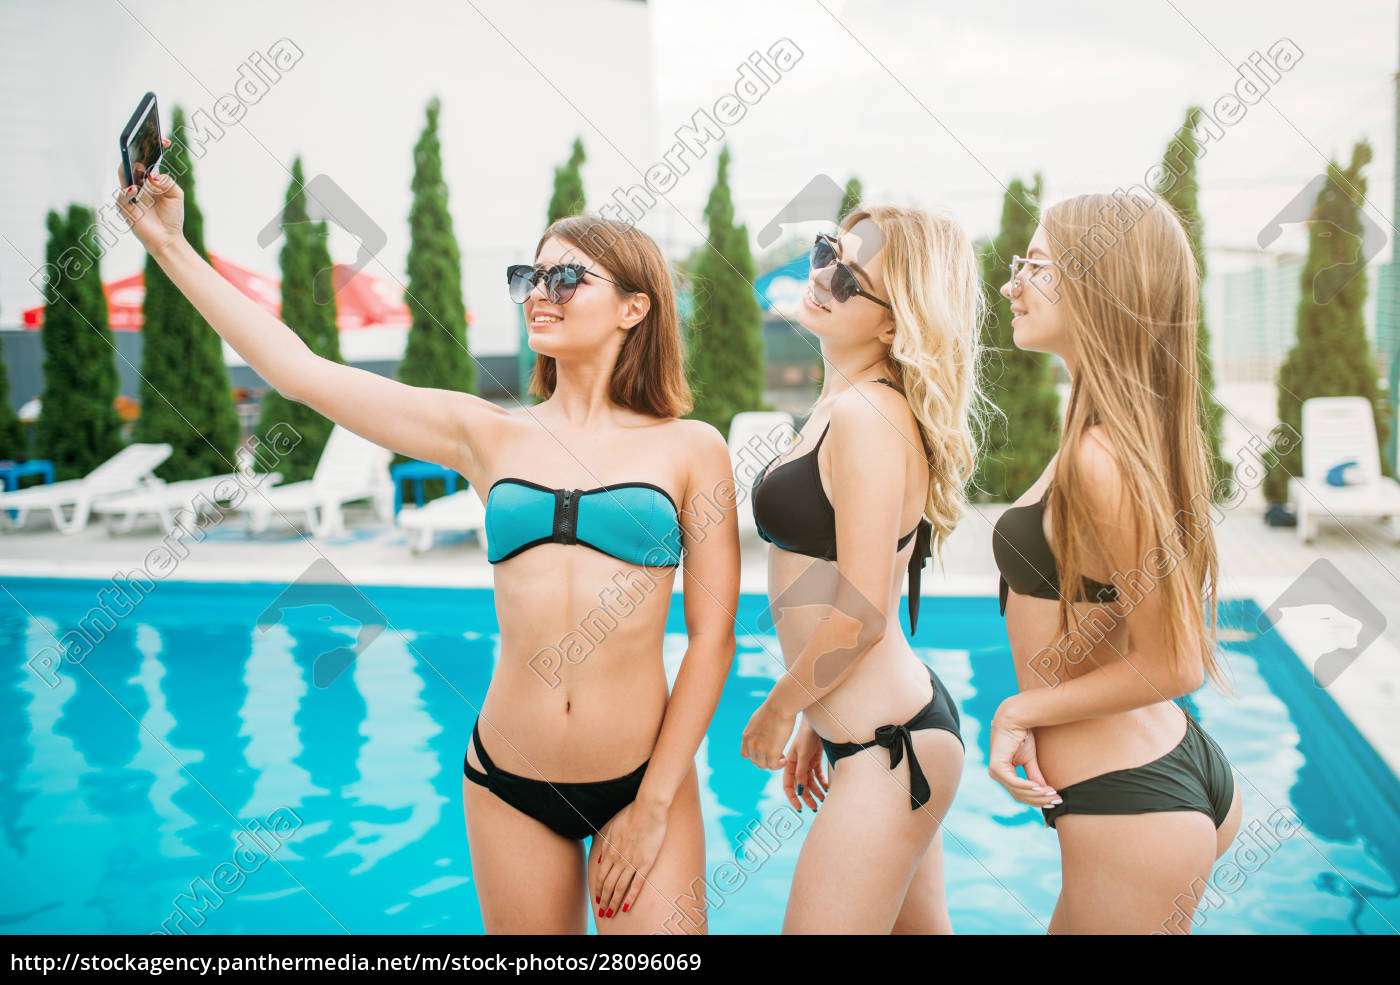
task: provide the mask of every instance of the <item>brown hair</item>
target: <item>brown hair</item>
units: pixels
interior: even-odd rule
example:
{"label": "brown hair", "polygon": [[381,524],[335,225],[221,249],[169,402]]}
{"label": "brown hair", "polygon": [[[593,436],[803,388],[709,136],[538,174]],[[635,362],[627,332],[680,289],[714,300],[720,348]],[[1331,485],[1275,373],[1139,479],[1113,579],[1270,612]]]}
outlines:
{"label": "brown hair", "polygon": [[1152,590],[1162,592],[1163,631],[1173,669],[1198,656],[1209,680],[1220,682],[1220,670],[1214,657],[1218,563],[1210,507],[1213,484],[1201,421],[1198,359],[1199,273],[1184,225],[1164,200],[1121,192],[1079,196],[1053,205],[1041,216],[1053,259],[1063,273],[1057,282],[1076,363],[1063,432],[1048,505],[1057,542],[1057,565],[1063,593],[1059,608],[1060,633],[1068,633],[1069,596],[1078,596],[1087,537],[1098,542],[1076,456],[1089,426],[1101,426],[1111,441],[1131,515],[1131,527],[1138,569],[1154,567],[1148,556],[1162,549],[1177,560],[1162,574],[1153,574]]}
{"label": "brown hair", "polygon": [[[627,224],[593,215],[563,217],[546,228],[535,249],[536,257],[550,237],[558,237],[605,266],[619,285],[614,288],[622,296],[635,292],[647,294],[651,303],[647,315],[627,332],[611,376],[609,397],[617,404],[634,411],[663,418],[682,417],[693,409],[693,399],[685,377],[675,293],[670,269],[658,246],[650,237]],[[543,399],[552,395],[557,384],[556,359],[537,353],[528,392]]]}

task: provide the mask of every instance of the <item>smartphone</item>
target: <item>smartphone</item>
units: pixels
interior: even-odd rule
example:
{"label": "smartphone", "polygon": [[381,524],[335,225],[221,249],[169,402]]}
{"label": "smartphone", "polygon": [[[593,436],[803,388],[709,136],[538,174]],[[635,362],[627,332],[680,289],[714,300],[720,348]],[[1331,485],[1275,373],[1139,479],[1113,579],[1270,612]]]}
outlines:
{"label": "smartphone", "polygon": [[[141,185],[161,158],[162,148],[156,94],[148,91],[142,98],[136,110],[121,133],[119,145],[127,185]],[[135,203],[138,199],[132,198],[130,202]]]}

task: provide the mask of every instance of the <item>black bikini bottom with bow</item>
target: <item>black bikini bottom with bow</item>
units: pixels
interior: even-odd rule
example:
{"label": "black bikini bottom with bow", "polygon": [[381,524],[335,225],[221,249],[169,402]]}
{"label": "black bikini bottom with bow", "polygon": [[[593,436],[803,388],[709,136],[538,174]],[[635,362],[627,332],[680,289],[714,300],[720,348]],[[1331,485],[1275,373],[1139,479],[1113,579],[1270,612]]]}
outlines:
{"label": "black bikini bottom with bow", "polygon": [[834,768],[837,761],[864,749],[878,745],[890,750],[890,768],[895,770],[907,753],[909,764],[911,809],[918,810],[931,798],[931,791],[914,751],[911,732],[922,729],[937,728],[952,732],[962,744],[958,711],[941,682],[930,668],[929,674],[933,690],[932,698],[914,717],[902,725],[884,725],[875,730],[875,739],[865,743],[834,743],[822,738],[822,743],[829,761]]}

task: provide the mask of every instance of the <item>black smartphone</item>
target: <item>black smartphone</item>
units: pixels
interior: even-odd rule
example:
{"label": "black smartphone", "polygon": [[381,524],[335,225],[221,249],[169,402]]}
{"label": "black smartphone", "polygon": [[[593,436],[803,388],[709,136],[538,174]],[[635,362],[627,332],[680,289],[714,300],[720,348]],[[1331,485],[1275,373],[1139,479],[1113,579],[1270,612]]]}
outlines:
{"label": "black smartphone", "polygon": [[[121,134],[119,144],[127,185],[141,185],[161,158],[162,148],[156,94],[147,91]],[[135,203],[136,197],[129,201]]]}

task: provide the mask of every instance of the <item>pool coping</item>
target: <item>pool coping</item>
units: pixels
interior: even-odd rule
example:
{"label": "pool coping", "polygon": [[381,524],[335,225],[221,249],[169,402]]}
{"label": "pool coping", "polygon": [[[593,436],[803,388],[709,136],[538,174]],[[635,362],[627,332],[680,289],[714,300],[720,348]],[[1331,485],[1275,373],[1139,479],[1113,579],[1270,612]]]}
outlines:
{"label": "pool coping", "polygon": [[[1377,637],[1325,691],[1395,775],[1400,778],[1400,715],[1396,714],[1400,692],[1400,649],[1383,635]],[[346,559],[335,565],[354,584],[388,587],[493,588],[492,568],[471,564],[456,568],[427,568],[412,564],[357,563]],[[228,582],[284,584],[305,574],[305,564],[278,564],[265,561],[255,564],[203,563],[188,558],[179,568],[179,582]],[[112,580],[114,574],[110,561],[23,559],[0,559],[0,577]],[[929,570],[922,581],[920,597],[995,597],[996,579],[985,575],[948,575]],[[1220,598],[1251,600],[1263,611],[1294,582],[1295,578],[1221,578]],[[766,565],[744,564],[741,569],[740,594],[766,594]],[[1297,633],[1284,627],[1274,628],[1311,677],[1312,669],[1302,657]],[[680,578],[672,591],[680,594]]]}

